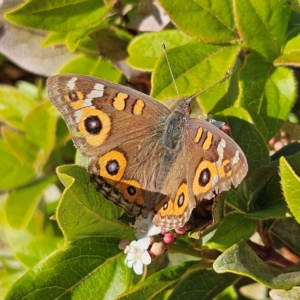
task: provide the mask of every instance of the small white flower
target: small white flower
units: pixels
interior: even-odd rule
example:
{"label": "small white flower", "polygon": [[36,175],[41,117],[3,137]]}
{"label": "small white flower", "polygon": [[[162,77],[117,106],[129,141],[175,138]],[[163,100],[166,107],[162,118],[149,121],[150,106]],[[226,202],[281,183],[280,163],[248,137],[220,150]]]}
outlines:
{"label": "small white flower", "polygon": [[143,265],[149,265],[151,262],[151,258],[147,250],[150,244],[150,239],[151,238],[147,237],[136,241],[132,241],[129,246],[128,245],[124,251],[124,253],[128,255],[127,256],[125,260],[125,264],[130,268],[134,267],[133,268],[134,272],[140,276],[143,272]]}
{"label": "small white flower", "polygon": [[152,221],[152,212],[149,212],[149,213],[146,219],[140,216],[136,218],[135,224],[133,226],[135,230],[135,234],[137,238],[137,239],[141,239],[147,237],[156,235],[160,233],[161,233],[161,227],[155,226]]}

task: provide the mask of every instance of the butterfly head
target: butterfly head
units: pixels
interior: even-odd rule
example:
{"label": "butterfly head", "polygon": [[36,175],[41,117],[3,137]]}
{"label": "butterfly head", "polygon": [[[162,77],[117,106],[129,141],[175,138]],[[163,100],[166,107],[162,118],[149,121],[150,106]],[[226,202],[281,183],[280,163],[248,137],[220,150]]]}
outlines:
{"label": "butterfly head", "polygon": [[175,111],[176,111],[185,116],[188,118],[191,112],[191,110],[190,103],[192,98],[185,98],[176,106]]}

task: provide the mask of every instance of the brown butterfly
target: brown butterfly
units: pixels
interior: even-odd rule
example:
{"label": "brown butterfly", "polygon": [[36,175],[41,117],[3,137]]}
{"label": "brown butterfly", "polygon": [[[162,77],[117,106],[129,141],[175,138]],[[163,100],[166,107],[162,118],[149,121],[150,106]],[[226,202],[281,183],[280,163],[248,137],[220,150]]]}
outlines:
{"label": "brown butterfly", "polygon": [[74,144],[83,155],[88,157],[88,170],[92,182],[98,191],[114,203],[123,208],[128,215],[147,217],[149,210],[154,212],[153,222],[157,225],[169,230],[183,226],[189,219],[192,211],[202,199],[210,199],[220,192],[229,190],[232,184],[236,187],[244,178],[248,170],[247,160],[242,150],[230,137],[208,122],[197,118],[190,118],[190,98],[180,102],[173,112],[153,98],[132,89],[105,80],[78,74],[55,75],[47,80],[49,98],[61,113],[71,133],[77,133],[73,138]]}

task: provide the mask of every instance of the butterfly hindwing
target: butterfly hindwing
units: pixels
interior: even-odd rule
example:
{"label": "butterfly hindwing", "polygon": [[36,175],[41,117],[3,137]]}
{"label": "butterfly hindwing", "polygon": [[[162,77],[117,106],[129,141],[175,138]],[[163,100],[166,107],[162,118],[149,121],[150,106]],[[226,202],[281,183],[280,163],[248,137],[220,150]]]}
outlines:
{"label": "butterfly hindwing", "polygon": [[229,136],[213,125],[203,120],[192,118],[188,120],[187,129],[187,134],[186,138],[187,144],[187,157],[188,176],[189,188],[200,202],[202,198],[210,199],[220,192],[229,190],[232,184],[236,187],[246,175],[248,170],[247,160],[243,152],[240,148]]}

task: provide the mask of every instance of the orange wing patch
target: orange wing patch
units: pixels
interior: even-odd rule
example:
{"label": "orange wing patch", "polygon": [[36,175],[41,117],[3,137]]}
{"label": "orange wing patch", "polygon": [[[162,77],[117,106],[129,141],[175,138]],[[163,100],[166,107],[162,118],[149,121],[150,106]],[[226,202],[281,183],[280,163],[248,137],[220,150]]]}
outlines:
{"label": "orange wing patch", "polygon": [[218,178],[218,174],[216,166],[212,162],[203,160],[198,166],[195,173],[193,184],[193,193],[196,195],[202,194],[208,192],[213,186],[216,182],[216,175]]}
{"label": "orange wing patch", "polygon": [[140,185],[137,181],[133,180],[123,180],[119,182],[114,186],[117,188],[117,189],[124,197],[127,201],[136,203],[141,206],[145,206],[145,201],[144,203],[142,191],[140,188]]}
{"label": "orange wing patch", "polygon": [[102,177],[106,178],[109,182],[111,179],[113,186],[115,181],[120,181],[124,174],[126,166],[127,166],[127,160],[122,152],[115,150],[113,150],[109,152],[100,157],[98,161],[100,169],[99,175]]}
{"label": "orange wing patch", "polygon": [[194,142],[197,143],[199,142],[202,136],[203,131],[202,127],[199,127],[197,131],[197,133],[194,139]]}
{"label": "orange wing patch", "polygon": [[145,107],[145,105],[144,101],[143,101],[139,99],[137,100],[136,101],[133,106],[133,114],[136,115],[142,115],[144,107]]}
{"label": "orange wing patch", "polygon": [[212,144],[212,133],[208,132],[207,133],[206,138],[202,146],[203,150],[207,151],[211,146]]}
{"label": "orange wing patch", "polygon": [[80,121],[79,119],[78,125],[79,131],[85,136],[87,143],[93,146],[99,146],[103,144],[107,138],[111,129],[111,121],[108,115],[100,110],[93,108],[87,108],[80,109],[79,114]]}
{"label": "orange wing patch", "polygon": [[124,110],[126,106],[126,101],[124,100],[128,99],[129,95],[124,93],[118,93],[116,97],[114,99],[112,104],[114,108],[120,111],[123,111]]}

